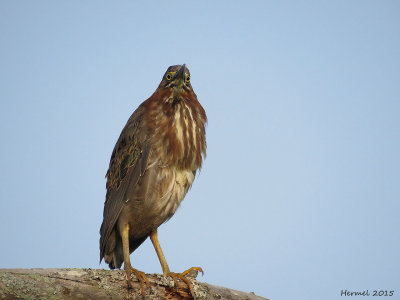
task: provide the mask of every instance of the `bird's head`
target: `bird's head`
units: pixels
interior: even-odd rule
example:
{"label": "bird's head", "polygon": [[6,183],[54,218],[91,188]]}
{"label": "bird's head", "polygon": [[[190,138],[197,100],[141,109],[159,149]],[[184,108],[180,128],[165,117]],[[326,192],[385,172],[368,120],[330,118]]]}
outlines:
{"label": "bird's head", "polygon": [[170,66],[165,73],[161,82],[159,86],[159,89],[169,90],[174,101],[186,99],[190,94],[194,93],[190,81],[190,72],[184,63],[183,65],[178,65]]}

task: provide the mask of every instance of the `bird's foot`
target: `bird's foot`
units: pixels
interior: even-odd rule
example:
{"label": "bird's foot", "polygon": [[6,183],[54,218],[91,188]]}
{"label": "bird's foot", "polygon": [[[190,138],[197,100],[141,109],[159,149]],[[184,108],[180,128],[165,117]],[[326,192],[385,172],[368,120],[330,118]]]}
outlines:
{"label": "bird's foot", "polygon": [[138,280],[141,287],[141,293],[143,297],[144,295],[144,284],[148,287],[146,288],[150,288],[150,284],[144,272],[140,271],[129,266],[130,267],[125,268],[126,273],[127,277],[128,284],[128,288],[134,288],[132,287],[131,278],[131,273],[133,273],[136,277]]}
{"label": "bird's foot", "polygon": [[178,279],[182,280],[188,287],[190,291],[191,296],[194,298],[194,294],[191,282],[186,277],[187,275],[193,271],[201,272],[203,276],[204,274],[204,272],[201,267],[193,267],[181,273],[178,273],[170,272],[165,275],[168,276],[172,278],[176,288],[178,285]]}

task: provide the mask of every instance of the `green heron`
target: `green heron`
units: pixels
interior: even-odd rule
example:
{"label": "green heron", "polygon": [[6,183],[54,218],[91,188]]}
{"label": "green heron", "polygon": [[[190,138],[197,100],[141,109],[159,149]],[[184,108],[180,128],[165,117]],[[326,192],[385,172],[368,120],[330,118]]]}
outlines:
{"label": "green heron", "polygon": [[136,249],[150,236],[152,242],[161,264],[164,275],[171,276],[176,283],[178,277],[188,285],[192,296],[193,292],[189,280],[184,276],[193,269],[203,272],[200,267],[194,267],[180,274],[171,272],[158,241],[157,228],[173,216],[193,182],[197,171],[201,166],[206,153],[205,125],[207,121],[205,112],[191,86],[189,69],[184,65],[169,66],[156,91],[134,111],[122,131],[112,153],[107,174],[107,191],[104,206],[103,222],[100,229],[100,263],[103,257],[111,269],[120,268],[123,262],[129,287],[131,287],[131,273],[135,274],[141,286],[142,295],[144,290],[144,283],[149,287],[145,274],[131,266],[130,255]]}

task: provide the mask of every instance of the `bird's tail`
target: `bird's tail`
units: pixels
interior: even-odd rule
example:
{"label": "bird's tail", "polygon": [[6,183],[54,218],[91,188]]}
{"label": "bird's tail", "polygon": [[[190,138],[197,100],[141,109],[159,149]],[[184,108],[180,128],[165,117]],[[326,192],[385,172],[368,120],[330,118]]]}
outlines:
{"label": "bird's tail", "polygon": [[105,260],[109,265],[110,269],[120,269],[124,260],[123,257],[123,253],[122,242],[120,241],[118,242],[117,243],[115,249],[114,247],[114,252],[111,253],[113,254],[109,256],[107,255],[105,256]]}
{"label": "bird's tail", "polygon": [[115,229],[114,229],[110,235],[107,242],[105,244],[104,249],[100,254],[100,263],[103,257],[104,257],[105,262],[109,265],[110,269],[122,268],[121,267],[124,260],[123,257],[123,252],[122,241],[119,235],[116,234]]}

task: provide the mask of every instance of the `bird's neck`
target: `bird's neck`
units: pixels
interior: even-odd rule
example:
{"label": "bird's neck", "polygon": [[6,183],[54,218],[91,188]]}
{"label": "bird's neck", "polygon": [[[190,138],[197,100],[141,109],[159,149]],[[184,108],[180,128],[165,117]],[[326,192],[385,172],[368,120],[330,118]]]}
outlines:
{"label": "bird's neck", "polygon": [[205,131],[206,116],[204,110],[195,97],[187,100],[179,99],[174,98],[172,97],[164,97],[162,101],[148,106],[151,110],[148,121],[152,122],[153,128],[152,135],[154,146],[153,150],[157,153],[158,157],[165,159],[162,163],[182,169],[187,170],[195,170],[201,167],[203,158],[206,154]]}

